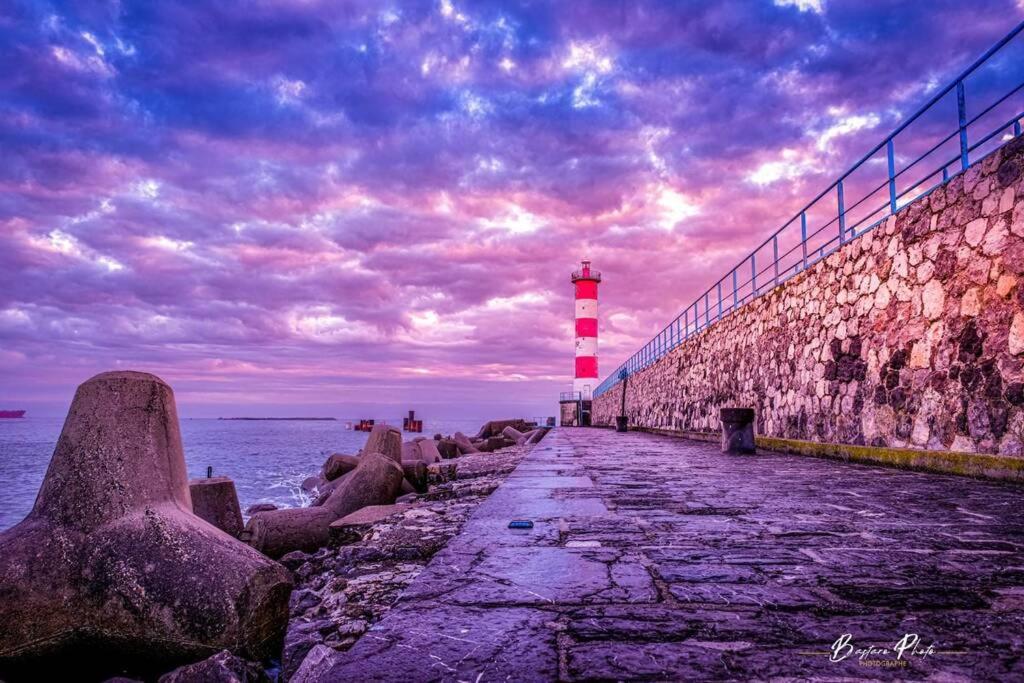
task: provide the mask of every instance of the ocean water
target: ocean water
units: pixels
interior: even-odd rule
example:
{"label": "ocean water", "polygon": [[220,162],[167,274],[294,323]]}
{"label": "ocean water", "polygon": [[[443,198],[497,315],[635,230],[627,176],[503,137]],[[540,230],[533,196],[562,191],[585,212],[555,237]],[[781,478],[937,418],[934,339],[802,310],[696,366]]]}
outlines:
{"label": "ocean water", "polygon": [[[368,434],[345,428],[358,420],[318,421],[252,421],[205,419],[182,419],[180,423],[189,477],[206,477],[207,466],[213,466],[214,475],[229,476],[234,480],[243,514],[248,507],[259,502],[271,502],[283,508],[308,504],[308,497],[300,488],[302,480],[316,474],[327,456],[335,452],[354,454],[365,444]],[[8,528],[23,519],[31,509],[63,426],[63,418],[28,418],[0,420],[0,530]],[[449,434],[459,431],[476,434],[481,425],[481,421],[424,421],[423,437],[439,432]],[[399,417],[387,423],[402,425]],[[420,434],[406,434],[407,441]]]}

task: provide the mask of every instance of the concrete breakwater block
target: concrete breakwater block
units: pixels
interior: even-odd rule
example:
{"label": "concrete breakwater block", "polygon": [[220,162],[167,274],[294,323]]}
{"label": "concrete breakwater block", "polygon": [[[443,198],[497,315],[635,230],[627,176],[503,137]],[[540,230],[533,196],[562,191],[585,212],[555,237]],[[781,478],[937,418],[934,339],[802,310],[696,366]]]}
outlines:
{"label": "concrete breakwater block", "polygon": [[[329,529],[330,523],[367,505],[392,504],[400,491],[404,475],[401,463],[401,435],[398,431],[379,424],[373,429],[356,468],[336,481],[337,485],[325,500],[316,507],[282,509],[254,514],[240,537],[259,551],[276,558],[295,550],[310,552],[326,545],[330,539]],[[370,446],[387,448],[390,453],[367,451]],[[396,442],[390,432],[398,436]]]}
{"label": "concrete breakwater block", "polygon": [[442,461],[442,456],[438,448],[436,440],[421,440],[416,442],[420,460],[429,465],[438,462]]}
{"label": "concrete breakwater block", "polygon": [[540,428],[533,430],[529,433],[529,437],[526,441],[527,444],[534,444],[539,442],[547,435],[550,430],[549,428]]}
{"label": "concrete breakwater block", "polygon": [[224,476],[201,479],[194,479],[189,482],[189,487],[194,514],[219,529],[236,538],[243,529],[243,521],[234,481]]}
{"label": "concrete breakwater block", "polygon": [[518,445],[525,443],[525,434],[522,432],[511,426],[507,426],[502,430],[501,435]]}
{"label": "concrete breakwater block", "polygon": [[406,482],[410,485],[414,492],[420,493],[424,493],[429,489],[428,464],[420,460],[403,461],[402,466]]}
{"label": "concrete breakwater block", "polygon": [[167,384],[151,374],[112,371],[92,378],[78,388],[34,507],[26,519],[0,537],[0,680],[59,679],[73,671],[74,680],[98,679],[121,672],[146,677],[226,650],[256,661],[279,652],[286,627],[292,582],[288,571],[193,514],[173,392]]}
{"label": "concrete breakwater block", "polygon": [[453,437],[453,441],[455,442],[458,449],[462,454],[469,454],[478,453],[481,451],[461,432],[456,432]]}
{"label": "concrete breakwater block", "polygon": [[527,423],[524,419],[518,419],[496,420],[485,423],[475,437],[479,439],[485,439],[500,435],[506,427],[511,427],[520,432],[529,431],[536,424]]}
{"label": "concrete breakwater block", "polygon": [[381,453],[398,463],[402,461],[402,450],[403,446],[401,433],[398,429],[384,425],[377,425],[372,429],[366,444],[363,449],[362,453]]}
{"label": "concrete breakwater block", "polygon": [[751,454],[756,452],[754,433],[755,410],[749,408],[720,408],[720,416],[722,431],[721,448],[723,453],[738,454]]}
{"label": "concrete breakwater block", "polygon": [[334,453],[325,462],[323,466],[323,476],[326,481],[333,481],[353,470],[358,466],[358,457],[349,455]]}
{"label": "concrete breakwater block", "polygon": [[451,459],[456,458],[460,455],[460,451],[458,445],[454,439],[447,438],[443,438],[437,442],[437,447],[440,454],[443,459]]}

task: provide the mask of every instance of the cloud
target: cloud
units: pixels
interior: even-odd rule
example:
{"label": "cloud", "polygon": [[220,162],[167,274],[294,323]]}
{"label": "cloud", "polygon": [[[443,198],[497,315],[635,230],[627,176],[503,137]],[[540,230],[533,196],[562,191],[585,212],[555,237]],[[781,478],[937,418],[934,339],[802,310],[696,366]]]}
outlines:
{"label": "cloud", "polygon": [[[344,406],[510,401],[526,413],[549,414],[572,369],[571,269],[586,255],[602,270],[601,370],[609,371],[653,334],[962,66],[1002,35],[1023,10],[1015,0],[928,3],[697,3],[683,12],[673,2],[545,2],[327,3],[256,2],[240,12],[215,3],[125,3],[117,10],[21,3],[0,17],[0,52],[9,74],[0,90],[0,321],[0,385],[43,405],[63,406],[77,382],[100,370],[129,367],[160,372],[175,385],[185,414],[220,414],[224,405],[303,403]],[[986,81],[970,86],[980,103],[992,86]]]}

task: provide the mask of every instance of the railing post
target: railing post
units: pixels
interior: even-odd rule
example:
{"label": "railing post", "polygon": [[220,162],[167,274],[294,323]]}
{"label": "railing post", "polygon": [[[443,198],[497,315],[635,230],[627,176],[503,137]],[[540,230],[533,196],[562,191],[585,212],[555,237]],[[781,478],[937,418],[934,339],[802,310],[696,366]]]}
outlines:
{"label": "railing post", "polygon": [[1021,124],[1019,119],[1014,121],[1013,127],[1014,133],[1014,137],[1019,137],[1021,134]]}
{"label": "railing post", "polygon": [[710,315],[709,296],[709,292],[706,291],[705,296],[705,323],[706,327],[710,327]]}
{"label": "railing post", "polygon": [[807,225],[806,212],[801,212],[801,241],[803,264],[803,268],[806,269],[808,265],[807,244]]}
{"label": "railing post", "polygon": [[969,157],[966,116],[965,91],[963,81],[958,81],[956,86],[959,129],[961,164],[962,170],[966,170],[969,165]]}
{"label": "railing post", "polygon": [[837,184],[837,198],[838,208],[839,230],[839,241],[841,245],[845,243],[846,239],[846,227],[845,218],[844,199],[843,182],[841,178]]}
{"label": "railing post", "polygon": [[943,167],[942,172],[943,181],[944,183],[948,181],[949,177],[948,173],[948,169],[947,167]]}
{"label": "railing post", "polygon": [[734,302],[733,309],[738,308],[738,286],[737,269],[732,270],[733,294]]}
{"label": "railing post", "polygon": [[779,281],[779,267],[778,244],[777,235],[773,235],[773,250],[774,272],[774,285],[778,287]]}
{"label": "railing post", "polygon": [[722,293],[721,280],[719,280],[717,284],[718,306],[718,319],[720,320],[723,316]]}
{"label": "railing post", "polygon": [[757,290],[756,277],[757,274],[756,269],[756,253],[752,253],[750,257],[751,259],[751,270],[752,276],[751,280],[752,290],[752,298],[756,298],[757,294]]}
{"label": "railing post", "polygon": [[889,187],[890,203],[891,213],[895,214],[897,211],[897,199],[895,175],[894,146],[893,140],[890,138],[887,142],[888,183]]}
{"label": "railing post", "polygon": [[689,309],[684,310],[684,338],[687,339],[689,338]]}

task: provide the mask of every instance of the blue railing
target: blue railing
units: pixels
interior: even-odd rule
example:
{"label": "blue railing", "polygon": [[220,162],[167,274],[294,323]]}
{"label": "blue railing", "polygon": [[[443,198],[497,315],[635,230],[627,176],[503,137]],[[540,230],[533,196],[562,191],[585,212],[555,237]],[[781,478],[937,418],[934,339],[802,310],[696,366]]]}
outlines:
{"label": "blue railing", "polygon": [[[1010,99],[1024,88],[1024,58],[1007,48],[1024,31],[1023,21],[930,99],[723,277],[709,288],[634,355],[608,375],[592,394],[597,397],[623,378],[652,364],[665,354],[735,310],[810,267],[856,237],[869,232],[904,205],[924,195],[969,167],[970,160],[1021,134],[1022,109]],[[976,115],[968,116],[966,83],[970,77],[973,88],[983,93],[974,100],[991,99]],[[903,143],[913,160],[906,160],[896,155],[896,138],[915,123],[921,132]],[[948,127],[949,110],[942,111],[937,105],[948,99],[955,100],[956,126]],[[883,165],[876,155],[883,150],[885,172],[881,180],[860,177]],[[969,143],[980,127],[984,131],[976,141]],[[941,162],[932,167],[924,163],[930,158]],[[1008,76],[1012,86],[1000,83]]]}

